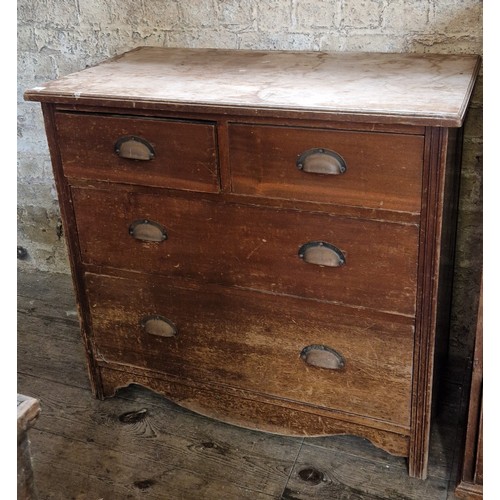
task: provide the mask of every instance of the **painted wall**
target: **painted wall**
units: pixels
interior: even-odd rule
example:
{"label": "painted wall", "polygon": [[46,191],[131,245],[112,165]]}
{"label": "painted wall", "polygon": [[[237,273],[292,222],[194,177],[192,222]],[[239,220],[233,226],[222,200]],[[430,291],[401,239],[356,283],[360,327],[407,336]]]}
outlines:
{"label": "painted wall", "polygon": [[[20,268],[69,273],[64,236],[61,231],[55,191],[39,103],[23,103],[22,94],[25,89],[98,63],[106,58],[141,45],[189,47],[213,47],[257,49],[464,53],[482,54],[482,1],[474,0],[164,0],[18,0],[18,244],[28,249],[27,258],[18,261]],[[482,86],[480,81],[475,91],[470,112],[466,122],[454,302],[454,326],[451,340],[452,354],[470,356],[482,251]]]}

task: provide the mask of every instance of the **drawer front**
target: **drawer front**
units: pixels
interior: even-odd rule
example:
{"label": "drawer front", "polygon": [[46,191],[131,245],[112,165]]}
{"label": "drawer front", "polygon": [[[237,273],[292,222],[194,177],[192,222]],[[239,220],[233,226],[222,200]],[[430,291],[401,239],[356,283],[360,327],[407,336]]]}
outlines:
{"label": "drawer front", "polygon": [[232,190],[236,193],[258,196],[300,200],[419,213],[421,206],[421,192],[424,136],[380,133],[357,132],[285,127],[244,125],[232,124],[229,129],[230,159]]}
{"label": "drawer front", "polygon": [[[274,296],[236,289],[173,286],[169,281],[150,278],[135,280],[89,274],[86,279],[91,311],[93,336],[98,358],[110,363],[123,363],[176,376],[183,379],[221,384],[317,406],[389,421],[409,427],[412,365],[413,329],[411,325],[375,317],[351,314],[342,308],[285,296]],[[305,361],[301,355],[307,346],[326,346],[344,359],[342,367],[319,367]]]}
{"label": "drawer front", "polygon": [[[415,309],[418,230],[417,226],[336,217],[331,215],[287,210],[279,210],[171,196],[122,191],[73,188],[72,192],[83,263],[197,279],[203,281],[318,299],[412,315]],[[338,254],[344,258],[344,264],[336,267],[321,264],[324,256],[328,263],[337,264]]]}
{"label": "drawer front", "polygon": [[206,192],[219,192],[215,129],[214,125],[210,123],[165,120],[154,118],[146,118],[60,113],[56,113],[56,125],[59,145],[64,173],[68,177],[165,187]]}

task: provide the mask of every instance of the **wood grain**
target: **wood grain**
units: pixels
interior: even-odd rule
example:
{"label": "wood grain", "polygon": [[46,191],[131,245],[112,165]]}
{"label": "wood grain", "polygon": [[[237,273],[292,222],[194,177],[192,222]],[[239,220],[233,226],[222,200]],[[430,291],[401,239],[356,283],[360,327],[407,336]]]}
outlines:
{"label": "wood grain", "polygon": [[[139,464],[136,456],[124,455],[96,445],[69,439],[35,430],[33,438],[34,446],[49,449],[40,459],[36,465],[41,474],[50,477],[56,474],[64,479],[58,481],[57,486],[45,484],[45,493],[40,500],[55,498],[59,500],[70,498],[81,500],[92,498],[122,498],[163,500],[167,498],[180,498],[188,500],[196,500],[200,498],[216,500],[223,491],[230,498],[269,500],[277,497],[231,483],[231,476],[224,480],[212,480],[198,469],[190,470],[183,467],[172,466],[167,463],[143,457]],[[227,472],[233,476],[237,474],[234,469]]]}
{"label": "wood grain", "polygon": [[[440,287],[448,287],[450,283],[440,282],[441,264],[447,264],[444,252],[441,250],[448,245],[442,238],[444,205],[449,196],[447,189],[454,187],[446,184],[447,168],[456,168],[452,163],[447,161],[449,133],[447,129],[431,128],[426,135],[426,148],[424,166],[424,183],[426,187],[423,194],[422,209],[422,222],[420,228],[420,243],[415,345],[414,358],[414,382],[412,410],[412,434],[409,466],[410,476],[425,479],[427,473],[431,415],[432,411],[432,387],[434,380],[434,361],[436,345],[439,345],[438,335],[445,332],[437,330],[438,316],[441,307],[445,308],[448,304],[439,304]],[[449,310],[442,310],[440,314],[449,315]]]}
{"label": "wood grain", "polygon": [[408,455],[409,437],[401,433],[401,428],[384,422],[371,421],[369,426],[366,420],[359,417],[342,418],[343,414],[317,408],[313,412],[303,405],[290,401],[286,406],[278,399],[250,393],[229,387],[222,391],[215,392],[214,385],[195,383],[177,377],[143,370],[128,366],[124,372],[124,366],[101,363],[101,373],[104,385],[103,390],[105,396],[115,396],[117,391],[127,387],[131,384],[137,384],[163,395],[180,405],[199,414],[242,428],[293,437],[344,434],[352,434],[365,437],[377,446],[395,455]]}
{"label": "wood grain", "polygon": [[417,479],[408,479],[406,468],[393,463],[389,466],[372,462],[348,453],[329,453],[325,450],[317,447],[304,444],[289,481],[283,499],[292,500],[322,499],[357,500],[403,499],[422,500],[446,500],[447,488],[447,480],[431,478],[424,482]]}
{"label": "wood grain", "polygon": [[[218,192],[219,188],[216,141],[214,124],[209,122],[194,122],[134,117],[122,117],[92,114],[56,113],[57,138],[61,156],[64,174],[69,177],[156,186],[210,192]],[[115,152],[115,145],[119,138],[127,136],[137,136],[147,141],[154,149],[154,159],[142,161],[120,158]]]}
{"label": "wood grain", "polygon": [[35,480],[33,472],[29,435],[29,430],[34,424],[40,412],[40,405],[37,399],[18,393],[17,396],[17,500],[37,500]]}
{"label": "wood grain", "polygon": [[27,430],[33,425],[40,412],[40,408],[39,401],[34,398],[18,393],[17,396],[17,424],[18,440],[25,435]]}
{"label": "wood grain", "polygon": [[77,229],[71,199],[70,189],[64,176],[57,138],[55,120],[55,106],[43,102],[42,109],[47,138],[58,197],[65,239],[68,249],[69,264],[72,277],[77,309],[80,321],[80,328],[85,351],[87,369],[91,387],[94,395],[98,398],[101,385],[98,372],[96,368],[93,353],[93,347],[89,338],[88,312],[84,305],[84,290],[81,261],[79,257],[79,250]]}
{"label": "wood grain", "polygon": [[77,102],[83,104],[117,104],[134,108],[152,106],[157,109],[167,107],[171,109],[208,108],[211,112],[238,107],[240,114],[270,111],[275,116],[295,112],[315,112],[353,120],[378,123],[385,122],[460,127],[479,67],[479,56],[468,55],[361,53],[339,52],[269,51],[140,47],[101,64],[41,85],[26,92],[25,99],[48,102]]}
{"label": "wood grain", "polygon": [[472,373],[469,392],[468,409],[464,447],[461,459],[461,467],[459,479],[455,492],[456,497],[473,500],[479,500],[483,498],[483,461],[484,457],[483,452],[483,287],[482,282],[480,293],[476,326]]}
{"label": "wood grain", "polygon": [[[420,213],[401,212],[379,208],[368,208],[361,206],[342,205],[330,203],[322,203],[315,201],[293,200],[281,198],[267,198],[238,194],[230,192],[208,193],[199,193],[191,191],[135,185],[113,183],[113,190],[125,192],[131,191],[135,192],[167,196],[173,196],[187,200],[210,200],[214,202],[236,204],[272,208],[282,210],[291,210],[316,213],[321,213],[354,219],[362,219],[401,224],[420,225]],[[109,183],[102,181],[71,178],[71,187],[84,188],[109,189]],[[221,176],[225,171],[227,176],[223,181],[225,189],[229,189],[230,175],[226,173],[230,169],[227,165],[222,167],[223,163],[227,161],[221,157]]]}
{"label": "wood grain", "polygon": [[26,277],[20,272],[18,278],[17,313],[18,331],[17,340],[17,372],[28,375],[34,375],[49,381],[58,381],[64,372],[66,384],[88,389],[89,379],[86,371],[85,352],[81,337],[79,320],[70,276],[62,274],[30,274]]}
{"label": "wood grain", "polygon": [[[236,204],[227,204],[201,200],[187,200],[179,197],[136,192],[132,189],[126,192],[111,189],[101,190],[73,188],[72,194],[83,263],[164,275],[186,277],[204,282],[231,285],[281,294],[287,294],[410,315],[414,314],[417,273],[418,228],[412,225],[388,224],[295,211],[280,211]],[[339,268],[329,268],[304,263],[298,256],[299,247],[310,241],[325,241],[339,248],[346,255],[346,265]],[[140,218],[158,223],[166,228],[168,239],[159,244],[138,242],[129,236],[129,225]]]}
{"label": "wood grain", "polygon": [[[229,149],[233,192],[257,196],[304,200],[419,213],[421,200],[423,148],[423,136],[410,136],[398,134],[364,133],[347,131],[331,131],[315,128],[283,127],[241,124],[231,124],[229,130]],[[336,151],[345,161],[348,167],[344,174],[337,175],[326,175],[306,173],[297,168],[296,161],[300,154],[313,148],[322,148]]]}
{"label": "wood grain", "polygon": [[[73,320],[61,321],[50,317],[40,318],[32,314],[21,314],[17,317],[21,324],[17,345],[18,359],[18,372],[26,374],[35,374],[48,380],[59,380],[61,372],[66,373],[65,377],[68,384],[84,388],[89,388],[89,379],[85,363],[85,353],[80,334],[79,324]],[[26,332],[33,331],[46,332],[50,325],[50,335],[41,336],[37,349],[33,350],[30,344],[34,340],[27,336]]]}
{"label": "wood grain", "polygon": [[[123,363],[170,374],[195,381],[210,382],[219,386],[214,390],[222,391],[225,385],[317,406],[384,420],[405,426],[409,425],[413,325],[395,324],[388,318],[384,321],[339,310],[328,304],[314,304],[314,308],[300,299],[275,296],[271,302],[266,296],[236,289],[187,287],[174,287],[171,283],[153,279],[129,280],[87,274],[88,295],[92,312],[93,336],[98,359],[108,362]],[[300,358],[301,351],[310,343],[327,345],[341,353],[347,362],[345,368],[337,371],[310,367]],[[175,324],[179,335],[167,338],[147,334],[141,326],[142,318],[150,315],[163,315]],[[333,314],[336,319],[335,326],[330,322]],[[383,396],[391,393],[390,402]]]}
{"label": "wood grain", "polygon": [[[342,491],[346,499],[374,497],[380,499],[410,498],[418,491],[425,498],[435,498],[454,470],[452,464],[460,442],[452,436],[461,432],[457,425],[463,418],[461,407],[455,403],[461,392],[457,384],[449,384],[439,417],[445,428],[433,421],[433,435],[437,441],[446,434],[449,447],[434,446],[431,438],[429,480],[424,482],[426,491],[415,489],[415,480],[406,476],[404,458],[391,456],[357,437],[345,436],[306,439],[307,446],[300,449],[301,439],[285,438],[226,425],[189,412],[150,391],[134,386],[120,390],[116,397],[102,401],[93,399],[89,390],[78,324],[74,317],[74,297],[70,277],[66,275],[21,272],[18,279],[19,301],[18,337],[22,342],[23,350],[19,357],[18,391],[40,399],[44,411],[36,423],[32,443],[35,456],[34,467],[40,500],[57,500],[99,498],[165,498],[165,491],[172,492],[173,498],[199,499],[198,488],[202,485],[205,500],[220,500],[222,492],[228,491],[228,498],[287,499],[325,498],[329,491]],[[309,468],[319,471],[327,481],[315,485],[303,479],[319,477]],[[450,496],[456,484],[453,480],[449,486]],[[288,477],[296,457],[298,465]],[[58,319],[74,318],[65,322]],[[235,402],[235,411],[241,406]]]}
{"label": "wood grain", "polygon": [[[44,402],[44,418],[40,420],[33,441],[35,457],[43,457],[43,461],[34,461],[39,476],[52,477],[56,472],[47,470],[51,462],[59,464],[66,477],[55,486],[70,499],[83,492],[78,489],[86,487],[96,495],[110,494],[115,487],[114,498],[119,494],[149,495],[153,498],[165,498],[165,490],[175,498],[217,498],[218,491],[225,491],[229,498],[276,498],[283,489],[302,441],[248,431],[221,424],[187,412],[172,411],[166,403],[161,406],[152,406],[147,394],[137,401],[118,398],[102,402],[88,397],[88,391],[57,383],[48,391],[42,380],[30,380],[31,391],[40,395]],[[42,477],[42,489],[47,490],[47,485]]]}
{"label": "wood grain", "polygon": [[[463,386],[453,382],[448,382],[442,389],[442,398],[439,403],[439,413],[433,417],[431,429],[429,452],[428,477],[449,481],[451,488],[456,482],[456,477],[458,473],[457,460],[457,452],[460,446],[464,415],[464,407],[463,403],[464,395]],[[329,437],[306,438],[303,443],[324,448],[334,454],[341,454],[354,455],[367,461],[376,463],[386,468],[407,468],[407,462],[405,458],[387,454],[382,450],[374,446],[367,440],[350,436],[337,436],[333,439]],[[355,441],[355,445],[353,449],[353,441]]]}

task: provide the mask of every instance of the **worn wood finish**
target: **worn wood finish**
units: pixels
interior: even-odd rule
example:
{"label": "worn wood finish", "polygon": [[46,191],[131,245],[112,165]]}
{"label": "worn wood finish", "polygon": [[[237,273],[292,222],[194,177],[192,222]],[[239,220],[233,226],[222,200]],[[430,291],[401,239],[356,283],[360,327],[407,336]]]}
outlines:
{"label": "worn wood finish", "polygon": [[17,496],[18,500],[36,500],[37,496],[33,471],[29,437],[27,432],[34,424],[40,412],[40,405],[37,399],[18,393],[17,396]]}
{"label": "worn wood finish", "polygon": [[446,345],[450,318],[451,271],[453,264],[458,187],[459,167],[452,161],[457,153],[456,132],[445,129],[429,128],[426,135],[424,170],[424,187],[420,233],[419,280],[417,297],[416,340],[414,355],[414,389],[413,416],[414,422],[411,446],[415,451],[410,453],[409,469],[411,474],[417,477],[426,477],[431,418],[433,402],[431,387],[438,386],[439,378],[438,369],[443,360],[442,346]]}
{"label": "worn wood finish", "polygon": [[454,493],[460,498],[474,500],[483,498],[483,358],[483,292],[481,285],[477,322],[472,374],[471,378],[469,400],[466,433],[459,482]]}
{"label": "worn wood finish", "polygon": [[125,372],[111,364],[105,367],[102,363],[101,370],[105,396],[115,396],[118,390],[125,388],[132,384],[139,384],[167,397],[183,407],[205,416],[247,429],[294,437],[303,436],[314,436],[342,434],[352,434],[364,437],[380,448],[397,456],[404,456],[408,455],[409,437],[396,431],[401,429],[386,430],[388,426],[379,422],[376,429],[374,425],[363,425],[367,419],[358,419],[361,423],[343,421],[342,414],[309,407],[291,402],[285,407],[278,399],[254,395],[250,400],[244,391],[229,388],[214,395],[213,386],[199,383],[195,384],[170,376],[127,367]]}
{"label": "worn wood finish", "polygon": [[[378,500],[382,499],[427,500],[446,500],[447,480],[432,477],[424,481],[408,478],[406,469],[402,463],[397,465],[392,462],[390,466],[382,462],[369,460],[351,453],[347,450],[343,452],[332,453],[316,446],[305,444],[302,448],[281,500],[307,500],[311,498],[322,500],[342,499],[349,500]],[[405,484],[404,493],[401,493],[401,484]]]}
{"label": "worn wood finish", "polygon": [[[231,166],[231,182],[233,192],[256,196],[273,197],[314,201],[420,213],[422,179],[423,137],[398,134],[358,133],[347,131],[330,131],[319,129],[243,125],[231,124],[229,130],[229,147]],[[302,153],[313,148],[331,149],[341,156],[347,165],[346,172],[336,175],[307,173],[298,169],[296,163]]]}
{"label": "worn wood finish", "polygon": [[462,130],[449,129],[447,134],[445,183],[443,202],[443,210],[439,270],[439,277],[440,287],[438,293],[438,307],[436,322],[436,334],[433,377],[433,390],[435,394],[433,402],[433,411],[438,411],[437,405],[442,391],[442,382],[440,374],[444,371],[448,360],[448,353],[450,322],[451,303],[453,295],[453,284],[455,260],[455,250],[458,214],[459,193],[461,169],[456,167],[461,165],[462,143]]}
{"label": "worn wood finish", "polygon": [[141,47],[104,63],[44,84],[25,93],[27,99],[48,102],[69,102],[77,100],[83,104],[117,103],[119,107],[145,107],[185,109],[193,108],[234,109],[253,114],[270,111],[275,115],[292,111],[306,113],[316,112],[366,122],[390,121],[391,123],[430,124],[438,126],[461,126],[479,66],[479,57],[470,55],[343,53],[231,50]]}
{"label": "worn wood finish", "polygon": [[[57,382],[52,385],[53,392],[47,391],[42,380],[28,380],[21,378],[20,383],[30,386],[32,391],[44,396],[44,419],[39,421],[34,438],[41,453],[44,446],[46,450],[35,463],[39,475],[51,477],[64,471],[71,481],[57,481],[50,487],[56,498],[74,498],[78,492],[87,499],[92,493],[96,498],[124,496],[132,494],[164,499],[167,491],[175,498],[196,498],[196,489],[201,487],[198,498],[216,499],[222,487],[230,498],[277,498],[283,489],[301,445],[301,440],[248,432],[241,436],[241,429],[223,425],[187,412],[181,412],[165,405],[159,407],[147,393],[128,399],[120,397],[108,402],[92,400],[87,391]],[[49,470],[55,465],[57,472]]]}
{"label": "worn wood finish", "polygon": [[[461,127],[479,63],[476,56],[340,54],[231,51],[141,48],[108,62],[26,92],[26,98],[42,102],[78,301],[93,391],[97,397],[111,395],[121,386],[139,382],[192,409],[239,424],[276,432],[288,429],[303,435],[349,432],[365,436],[388,451],[408,456],[410,476],[425,478],[427,471],[435,357],[446,329],[448,280],[452,256],[457,173],[452,149],[459,134],[445,127]],[[334,176],[338,187],[328,187],[331,177],[302,183],[296,166],[290,175],[286,166],[306,149],[339,146],[349,161],[347,173]],[[299,355],[307,345],[327,345],[333,339],[348,353],[345,371],[330,371],[315,378],[316,390],[299,378],[298,361],[309,370],[326,370],[304,364]],[[335,389],[349,402],[338,408],[329,391],[329,376],[351,376],[349,356],[362,363],[367,373],[357,372],[348,398],[346,384]],[[163,153],[151,160],[123,159],[104,149],[117,132],[142,138],[121,156],[149,158],[158,147]],[[142,303],[159,304],[160,296],[198,337],[188,343],[170,322],[169,312],[141,309]],[[136,320],[143,313],[169,326],[169,336],[138,337]],[[396,395],[379,392],[383,378],[376,369],[382,346],[398,357],[382,382],[397,384]],[[299,249],[311,242],[336,251],[338,267],[317,265],[331,262],[299,255]],[[277,359],[281,369],[271,371],[271,394],[256,390],[267,358]],[[175,165],[164,169],[163,138],[173,138]],[[117,288],[116,282],[132,278],[135,306]],[[177,373],[160,371],[170,355]],[[299,391],[279,378],[279,371],[298,383]],[[89,125],[79,139],[74,139],[77,123]],[[353,397],[361,386],[370,394],[363,394],[364,406]],[[109,291],[99,276],[113,276]],[[153,148],[143,144],[143,134],[152,136]],[[326,333],[327,309],[334,333]],[[383,323],[384,327],[362,331],[365,320],[368,327]],[[297,359],[288,365],[290,352],[298,350]],[[210,347],[206,330],[218,341]],[[169,352],[164,344],[170,341],[178,347]],[[109,329],[111,324],[121,332],[119,339]],[[296,325],[285,335],[285,324]],[[267,326],[277,336],[264,335]],[[187,346],[201,348],[187,354]],[[311,142],[326,139],[327,146]],[[145,165],[157,165],[154,174]],[[145,170],[138,176],[136,164]]]}
{"label": "worn wood finish", "polygon": [[[413,326],[359,315],[354,317],[349,311],[323,304],[310,307],[309,303],[296,298],[276,297],[271,302],[263,295],[236,289],[186,287],[174,286],[168,281],[145,279],[136,281],[90,274],[87,281],[97,359],[112,363],[124,363],[214,385],[213,392],[222,392],[225,386],[233,386],[248,391],[247,399],[253,393],[260,393],[346,413],[345,420],[352,413],[381,420],[387,420],[408,428],[410,413],[411,355],[413,340]],[[343,354],[346,366],[338,371],[309,367],[300,357],[301,351],[310,343],[327,345]],[[147,333],[142,326],[142,319],[151,315],[162,315],[174,323],[178,332],[175,337],[161,337]],[[273,416],[263,414],[256,427]],[[390,404],[382,395],[391,393]],[[330,324],[332,315],[336,317],[335,325]]]}
{"label": "worn wood finish", "polygon": [[[210,123],[124,117],[62,113],[56,113],[56,127],[64,175],[68,177],[119,182],[152,186],[162,186],[206,192],[219,192],[215,130],[214,125]],[[135,136],[146,140],[154,149],[154,157],[150,160],[137,160],[122,158],[115,153],[115,144],[121,137]]]}
{"label": "worn wood finish", "polygon": [[[443,389],[439,413],[433,415],[429,453],[428,477],[450,481],[450,489],[454,489],[456,483],[457,465],[456,455],[460,447],[460,436],[463,431],[465,407],[463,403],[464,392],[458,382],[447,383]],[[407,460],[403,457],[397,458],[374,446],[367,440],[350,436],[338,436],[333,439],[329,437],[305,438],[304,444],[320,447],[329,450],[333,455],[340,454],[354,455],[368,462],[374,462],[380,464],[386,469],[390,468],[397,469],[407,469]],[[352,453],[352,441],[356,439],[355,453]],[[406,481],[414,482],[413,478]]]}
{"label": "worn wood finish", "polygon": [[[294,127],[309,127],[343,131],[347,130],[365,132],[379,132],[412,135],[424,135],[426,126],[383,122],[367,123],[356,121],[346,121],[343,116],[338,122],[335,118],[322,115],[311,118],[306,113],[302,113],[297,116],[277,116],[267,113],[266,116],[256,116],[252,113],[250,123],[255,124]],[[120,109],[110,103],[106,104],[102,102],[97,105],[87,105],[77,100],[70,103],[58,102],[54,104],[56,111],[65,112],[90,113],[106,114],[118,116],[134,116],[135,112],[131,112],[126,106]],[[207,121],[207,112],[174,109],[162,109],[158,107],[146,106],[140,107],[140,116],[145,117],[171,119],[173,112],[178,120],[199,121]],[[243,116],[247,116],[240,107],[233,110],[225,109],[223,111],[211,110],[209,121],[219,124],[226,122],[231,123],[237,123]],[[235,122],[234,116],[238,117]]]}
{"label": "worn wood finish", "polygon": [[34,398],[18,393],[17,396],[17,429],[18,441],[25,438],[26,433],[34,424],[40,412],[40,406],[39,401]]}
{"label": "worn wood finish", "polygon": [[85,306],[85,296],[82,267],[79,255],[78,237],[74,212],[71,202],[70,188],[64,177],[56,132],[55,119],[55,111],[53,106],[42,103],[42,108],[46,133],[53,169],[54,178],[56,186],[65,236],[65,241],[68,248],[69,263],[73,281],[77,308],[79,315],[82,338],[85,349],[89,379],[93,394],[97,397],[102,396],[101,383],[93,354],[93,346],[88,334],[90,328],[88,311]]}
{"label": "worn wood finish", "polygon": [[[290,438],[256,432],[224,424],[187,411],[152,392],[133,385],[119,391],[116,397],[100,401],[92,398],[89,389],[70,278],[66,275],[20,272],[18,280],[19,305],[18,334],[20,345],[18,368],[18,390],[39,399],[43,409],[30,435],[39,500],[100,498],[165,498],[166,491],[174,498],[199,500],[202,487],[204,500],[219,500],[226,490],[228,498],[321,498],[336,489],[349,498],[376,498],[380,499],[411,498],[419,492],[421,498],[451,498],[455,487],[453,458],[458,451],[460,428],[456,424],[465,420],[460,402],[461,386],[451,381],[441,401],[443,408],[433,425],[429,465],[429,479],[423,483],[408,477],[404,458],[390,455],[360,437],[340,436],[317,438]],[[319,474],[326,480],[318,484],[310,480]]]}
{"label": "worn wood finish", "polygon": [[[380,223],[376,221],[356,220],[299,211],[275,211],[237,204],[228,204],[143,193],[73,188],[72,193],[77,222],[82,261],[88,264],[156,273],[168,276],[187,277],[198,280],[324,300],[410,315],[415,311],[415,298],[418,227],[411,225]],[[305,263],[299,256],[300,246],[311,241],[323,241],[333,244],[345,254],[346,264],[338,269]],[[129,235],[129,225],[144,218],[164,226],[169,237],[161,243],[139,242]]]}
{"label": "worn wood finish", "polygon": [[[114,191],[141,193],[163,196],[172,196],[186,200],[210,200],[217,203],[228,203],[261,207],[308,212],[314,213],[318,212],[340,217],[355,219],[362,219],[418,226],[420,222],[420,214],[411,212],[401,212],[379,208],[375,209],[358,206],[342,205],[299,200],[289,200],[281,198],[267,198],[250,196],[227,192],[230,188],[225,180],[221,179],[224,185],[225,192],[213,193],[200,193],[175,189],[113,183],[112,187]],[[103,181],[90,180],[71,178],[71,186],[82,188],[108,189],[110,184]],[[224,166],[225,170],[229,171],[229,166]],[[221,165],[224,163],[221,157]],[[228,182],[230,177],[225,178]]]}

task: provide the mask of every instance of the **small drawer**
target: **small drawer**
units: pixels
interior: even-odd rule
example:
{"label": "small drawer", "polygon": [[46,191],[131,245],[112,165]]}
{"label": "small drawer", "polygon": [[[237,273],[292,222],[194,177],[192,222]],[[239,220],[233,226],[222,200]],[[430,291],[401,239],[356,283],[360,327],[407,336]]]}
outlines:
{"label": "small drawer", "polygon": [[229,145],[232,191],[240,194],[316,202],[419,213],[421,206],[421,192],[424,140],[423,136],[304,128],[231,124],[229,128]]}
{"label": "small drawer", "polygon": [[[97,359],[106,363],[120,363],[169,374],[187,380],[224,385],[329,409],[389,421],[402,426],[409,426],[413,347],[413,325],[408,321],[389,319],[383,315],[369,316],[329,304],[318,303],[291,297],[275,296],[271,301],[267,295],[244,290],[212,286],[183,285],[154,277],[132,279],[87,274],[86,279]],[[336,364],[331,362],[334,357],[342,361]]]}
{"label": "small drawer", "polygon": [[304,297],[411,315],[415,314],[417,257],[419,230],[418,226],[332,216],[327,214],[256,207],[188,198],[170,195],[136,192],[114,189],[71,188],[83,263],[194,279],[204,282],[216,283]]}
{"label": "small drawer", "polygon": [[168,120],[161,119],[89,114],[56,113],[56,127],[64,174],[69,178],[88,179],[207,192],[219,192],[219,187],[215,128],[212,123]]}

